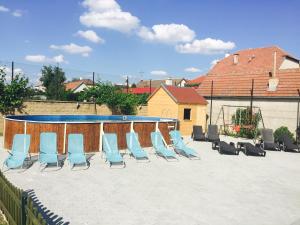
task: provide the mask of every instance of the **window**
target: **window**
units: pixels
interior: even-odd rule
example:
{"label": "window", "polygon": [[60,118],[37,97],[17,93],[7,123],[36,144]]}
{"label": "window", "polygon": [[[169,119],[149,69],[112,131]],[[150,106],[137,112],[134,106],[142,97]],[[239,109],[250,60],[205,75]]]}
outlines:
{"label": "window", "polygon": [[191,109],[189,108],[185,108],[184,111],[184,118],[182,119],[187,120],[191,120]]}

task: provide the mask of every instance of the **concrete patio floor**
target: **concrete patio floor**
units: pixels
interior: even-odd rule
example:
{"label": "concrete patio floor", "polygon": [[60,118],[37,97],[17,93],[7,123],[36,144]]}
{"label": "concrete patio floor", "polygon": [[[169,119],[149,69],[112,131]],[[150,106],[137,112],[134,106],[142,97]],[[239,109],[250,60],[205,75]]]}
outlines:
{"label": "concrete patio floor", "polygon": [[[179,156],[179,162],[167,162],[163,159],[155,156],[152,149],[149,149],[151,163],[138,163],[126,154],[125,159],[127,165],[126,169],[111,169],[97,153],[91,159],[89,169],[83,170],[71,171],[66,162],[62,170],[52,171],[56,168],[50,168],[43,172],[39,172],[39,165],[36,161],[31,168],[23,172],[15,170],[4,173],[15,185],[25,190],[32,190],[40,201],[52,214],[54,224],[107,225],[138,225],[142,224],[153,225],[223,225],[227,224],[234,225],[292,225],[300,224],[300,154],[268,151],[266,157],[245,156],[242,152],[238,156],[230,155],[222,155],[211,149],[211,144],[203,142],[191,142],[187,145],[197,150],[202,160],[190,160]],[[8,154],[2,148],[3,141],[1,136],[0,141],[0,159],[1,165]],[[237,142],[238,139],[227,137],[221,137],[222,140]],[[187,137],[185,141],[190,141]]]}

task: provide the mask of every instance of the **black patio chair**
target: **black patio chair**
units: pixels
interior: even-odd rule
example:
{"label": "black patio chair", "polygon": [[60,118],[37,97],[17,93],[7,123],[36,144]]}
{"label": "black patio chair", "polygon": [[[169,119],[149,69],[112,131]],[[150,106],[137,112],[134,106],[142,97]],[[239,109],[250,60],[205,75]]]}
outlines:
{"label": "black patio chair", "polygon": [[229,143],[229,144],[223,141],[220,141],[216,146],[220,154],[224,154],[239,155],[239,149],[234,146],[236,145],[232,142]]}
{"label": "black patio chair", "polygon": [[218,132],[218,126],[216,125],[208,125],[207,140],[210,142],[219,142],[220,140]]}
{"label": "black patio chair", "polygon": [[246,154],[244,155],[261,156],[265,157],[266,155],[266,151],[265,151],[261,148],[260,144],[253,145],[253,144],[246,142],[238,142],[237,144],[237,148],[238,148]]}
{"label": "black patio chair", "polygon": [[195,125],[193,126],[192,139],[195,141],[204,141],[206,140],[205,135],[205,133],[203,131],[202,126]]}
{"label": "black patio chair", "polygon": [[287,134],[283,134],[283,135],[279,137],[278,142],[279,140],[279,145],[281,148],[281,150],[295,152],[300,152],[300,149],[298,145],[294,144],[292,140]]}
{"label": "black patio chair", "polygon": [[279,144],[277,143],[275,143],[274,139],[273,130],[271,129],[262,129],[261,132],[262,135],[261,146],[264,150],[271,150],[280,151]]}

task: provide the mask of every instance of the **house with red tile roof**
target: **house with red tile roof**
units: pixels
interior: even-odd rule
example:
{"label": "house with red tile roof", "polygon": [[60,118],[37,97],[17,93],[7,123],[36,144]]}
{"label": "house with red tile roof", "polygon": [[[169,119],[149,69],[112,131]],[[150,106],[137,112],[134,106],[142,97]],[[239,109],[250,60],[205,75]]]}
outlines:
{"label": "house with red tile roof", "polygon": [[[128,92],[134,94],[149,94],[153,93],[156,89],[157,88],[143,87],[137,87],[135,88],[129,88]],[[123,90],[124,94],[125,92],[126,94],[127,90],[125,87]]]}
{"label": "house with red tile roof", "polygon": [[179,122],[179,126],[180,130],[183,135],[191,135],[193,125],[200,125],[204,127],[206,126],[206,110],[207,102],[204,97],[198,94],[194,88],[188,87],[180,87],[172,86],[162,85],[156,89],[148,99],[148,116],[156,116],[166,118],[176,118]]}
{"label": "house with red tile roof", "polygon": [[199,75],[201,76],[194,78],[196,79],[188,80],[186,84],[188,86],[194,87],[198,87],[204,80],[206,76],[205,74],[203,75]]}
{"label": "house with red tile roof", "polygon": [[93,85],[93,81],[89,79],[79,79],[81,80],[72,81],[65,84],[65,89],[68,91],[69,90],[73,92],[73,93],[77,93],[82,91],[87,88],[91,87]]}
{"label": "house with red tile roof", "polygon": [[[299,97],[297,89],[300,89],[300,68],[299,59],[293,56],[275,45],[270,47],[257,48],[241,50],[229,55],[221,60],[209,71],[204,79],[197,89],[198,94],[205,96],[208,100],[210,98],[212,82],[213,82],[213,121],[220,122],[218,114],[222,105],[240,105],[249,106],[250,102],[250,92],[253,79],[254,83],[254,105],[260,107],[264,118],[265,126],[275,129],[282,125],[288,126],[293,132],[296,128],[297,104]],[[232,119],[229,112],[228,120]]]}

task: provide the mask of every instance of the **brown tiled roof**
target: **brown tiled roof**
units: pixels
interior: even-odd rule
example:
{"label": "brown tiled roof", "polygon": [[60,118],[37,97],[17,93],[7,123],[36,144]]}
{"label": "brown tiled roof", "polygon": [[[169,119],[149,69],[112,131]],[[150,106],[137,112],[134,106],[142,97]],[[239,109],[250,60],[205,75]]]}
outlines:
{"label": "brown tiled roof", "polygon": [[[204,80],[197,89],[198,93],[204,96],[210,96],[211,81],[214,81],[214,96],[250,96],[250,91],[252,83],[252,79],[254,79],[254,96],[267,97],[287,97],[298,96],[297,89],[300,88],[300,69],[279,69],[285,57],[290,57],[297,60],[291,56],[280,48],[274,46],[272,47],[261,48],[242,50],[237,52],[238,56],[238,64],[233,64],[233,54],[225,58],[216,64],[208,73]],[[274,57],[274,53],[276,50],[276,77],[279,81],[278,85],[275,91],[268,91],[268,86],[270,77],[269,72],[273,73]]]}
{"label": "brown tiled roof", "polygon": [[187,84],[201,84],[205,78],[207,76],[205,75],[200,75],[200,76],[194,79],[187,81]]}
{"label": "brown tiled roof", "polygon": [[[258,48],[242,50],[239,51],[226,57],[217,63],[207,74],[216,74],[249,73],[247,72],[256,73],[269,72],[273,70],[274,56],[274,52],[276,52],[276,66],[278,70],[284,59],[286,55],[287,56],[291,57],[290,55],[278,47],[276,46],[271,46],[273,47]],[[233,63],[233,59],[235,54],[239,55],[238,56],[238,63],[236,64]]]}
{"label": "brown tiled roof", "polygon": [[[158,88],[156,87],[160,87],[161,84],[167,84],[165,83],[167,79],[163,80],[152,80],[151,83],[151,87]],[[150,80],[142,80],[138,82],[136,86],[139,88],[142,87],[150,87]],[[172,81],[172,85],[178,85],[182,80],[186,80],[183,78],[179,78],[181,79],[171,79]]]}
{"label": "brown tiled roof", "polygon": [[88,79],[81,79],[83,80],[79,80],[66,83],[65,86],[66,90],[74,90],[80,86],[82,84],[84,84],[88,86],[93,84],[92,80]]}
{"label": "brown tiled roof", "polygon": [[[176,103],[181,104],[196,104],[205,105],[208,103],[207,102],[204,97],[198,94],[194,88],[188,87],[181,87],[171,86],[161,85],[161,88],[163,88]],[[160,88],[157,88],[148,99],[149,100],[152,96],[156,95],[155,94]]]}
{"label": "brown tiled roof", "polygon": [[252,83],[252,79],[254,79],[254,96],[269,97],[287,97],[298,96],[297,89],[300,89],[300,69],[291,69],[287,70],[281,70],[277,71],[276,77],[279,81],[276,91],[268,91],[269,73],[238,74],[234,74],[220,75],[214,74],[208,75],[196,91],[203,96],[210,96],[211,81],[214,81],[214,96],[250,96],[250,92]]}

